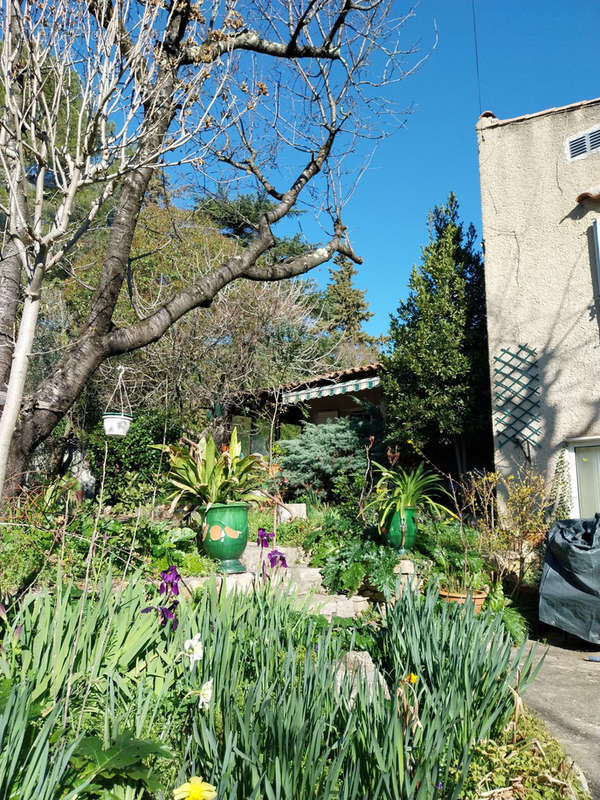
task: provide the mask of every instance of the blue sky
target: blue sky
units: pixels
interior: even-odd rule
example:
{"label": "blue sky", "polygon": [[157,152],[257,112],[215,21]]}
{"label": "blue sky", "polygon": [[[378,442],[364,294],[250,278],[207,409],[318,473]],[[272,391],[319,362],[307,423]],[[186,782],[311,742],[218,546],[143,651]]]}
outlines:
{"label": "blue sky", "polygon": [[[481,237],[480,200],[475,127],[479,112],[471,0],[422,0],[405,31],[406,42],[419,41],[426,51],[434,41],[434,23],[438,27],[439,43],[419,72],[397,86],[394,97],[401,106],[415,105],[405,128],[383,143],[346,211],[344,221],[348,225],[355,250],[365,259],[355,282],[366,291],[374,316],[367,328],[374,335],[388,331],[390,313],[395,311],[399,300],[406,296],[409,274],[427,238],[426,221],[428,209],[444,201],[452,189],[458,196],[463,220],[474,223]],[[575,5],[562,0],[475,0],[482,106],[504,119],[600,96],[598,61],[599,0],[581,0]],[[328,279],[326,266],[311,274],[322,284]],[[395,0],[399,12],[408,7],[400,0]]]}

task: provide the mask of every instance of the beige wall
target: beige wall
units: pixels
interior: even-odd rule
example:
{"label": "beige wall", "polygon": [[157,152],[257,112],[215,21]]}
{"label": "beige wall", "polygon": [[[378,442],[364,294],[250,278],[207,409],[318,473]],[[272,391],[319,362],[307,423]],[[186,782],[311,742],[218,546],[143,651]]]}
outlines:
{"label": "beige wall", "polygon": [[[570,162],[566,154],[566,141],[600,124],[600,99],[513,120],[482,118],[477,125],[479,153],[491,376],[494,383],[494,358],[502,348],[524,344],[537,350],[541,391],[542,432],[537,450],[531,450],[537,467],[551,480],[557,455],[568,440],[575,437],[600,437],[600,302],[591,228],[594,217],[600,219],[600,202],[592,201],[576,202],[582,192],[600,192],[600,151]],[[521,450],[510,443],[499,449],[496,439],[496,468],[509,472],[524,460]]]}

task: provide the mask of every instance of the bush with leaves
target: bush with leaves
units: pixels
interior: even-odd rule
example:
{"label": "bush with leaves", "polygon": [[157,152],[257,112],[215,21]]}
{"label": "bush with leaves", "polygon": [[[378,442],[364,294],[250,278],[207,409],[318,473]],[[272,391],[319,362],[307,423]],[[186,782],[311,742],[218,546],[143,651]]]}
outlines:
{"label": "bush with leaves", "polygon": [[297,438],[290,440],[282,440],[277,444],[280,450],[279,461],[291,492],[295,496],[310,491],[321,500],[334,498],[337,483],[337,487],[343,479],[352,482],[356,475],[364,475],[367,467],[365,448],[377,424],[367,419],[350,417],[343,417],[320,424],[305,423],[302,433]]}
{"label": "bush with leaves", "polygon": [[[105,436],[101,421],[97,424],[87,438],[87,453],[93,473],[99,483],[103,472],[105,445],[107,449],[104,491],[104,501],[112,505],[119,503],[124,507],[136,507],[139,503],[150,503],[157,482],[164,493],[167,489],[164,477],[169,468],[168,459],[162,454],[150,446],[163,441],[167,444],[176,442],[180,438],[182,431],[179,423],[174,415],[150,412],[134,416],[127,435],[122,438]],[[141,484],[144,492],[138,491]]]}

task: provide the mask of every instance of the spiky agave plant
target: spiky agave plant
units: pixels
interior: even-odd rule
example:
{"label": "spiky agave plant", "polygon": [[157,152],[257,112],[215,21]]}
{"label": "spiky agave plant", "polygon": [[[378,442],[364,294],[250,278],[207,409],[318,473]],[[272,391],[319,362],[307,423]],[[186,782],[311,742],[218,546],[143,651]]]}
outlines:
{"label": "spiky agave plant", "polygon": [[448,508],[434,499],[436,495],[449,496],[443,486],[440,477],[426,468],[421,461],[415,470],[409,471],[401,467],[389,468],[374,462],[381,474],[375,488],[375,498],[366,506],[378,508],[379,531],[393,513],[398,512],[402,518],[408,509],[423,510],[429,510],[438,516],[443,515],[454,515]]}
{"label": "spiky agave plant", "polygon": [[159,449],[167,453],[170,465],[169,481],[176,488],[170,497],[173,507],[180,505],[190,505],[194,507],[209,504],[251,500],[257,497],[256,491],[264,482],[268,473],[268,467],[262,456],[256,453],[242,456],[241,447],[236,428],[234,427],[229,444],[219,454],[213,437],[202,438],[199,443],[188,448],[177,445],[153,445],[154,449]]}

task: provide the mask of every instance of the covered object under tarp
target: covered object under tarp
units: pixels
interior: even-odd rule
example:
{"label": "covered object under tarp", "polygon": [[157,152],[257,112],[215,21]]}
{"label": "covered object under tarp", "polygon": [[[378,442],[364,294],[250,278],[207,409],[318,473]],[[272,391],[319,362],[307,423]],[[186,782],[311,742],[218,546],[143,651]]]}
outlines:
{"label": "covered object under tarp", "polygon": [[548,533],[545,561],[540,588],[539,613],[540,620],[595,644],[600,644],[600,513],[591,519],[575,519],[560,521],[554,524]]}

